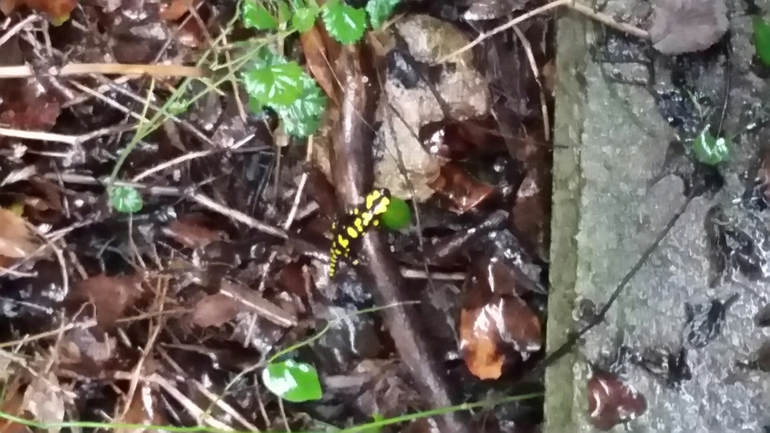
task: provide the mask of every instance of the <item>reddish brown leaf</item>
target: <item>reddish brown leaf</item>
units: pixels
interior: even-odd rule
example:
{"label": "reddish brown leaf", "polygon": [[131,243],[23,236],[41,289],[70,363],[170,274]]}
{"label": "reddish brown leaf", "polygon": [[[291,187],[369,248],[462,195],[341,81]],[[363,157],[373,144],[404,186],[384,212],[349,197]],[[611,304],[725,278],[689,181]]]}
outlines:
{"label": "reddish brown leaf", "polygon": [[59,103],[54,101],[48,100],[45,96],[28,101],[21,101],[4,105],[4,110],[0,115],[0,123],[7,125],[13,128],[27,130],[46,131],[50,130],[55,123],[61,111],[61,107]]}
{"label": "reddish brown leaf", "polygon": [[470,372],[481,379],[498,379],[501,375],[505,357],[498,348],[498,341],[496,329],[492,330],[494,323],[484,327],[481,319],[487,317],[482,309],[475,310],[462,310],[460,321],[460,348],[463,354],[464,360]]}
{"label": "reddish brown leaf", "polygon": [[646,410],[646,398],[630,385],[625,383],[617,376],[607,372],[595,371],[588,383],[588,392],[589,414],[591,422],[598,430],[608,431],[618,424],[629,421],[643,414]]}
{"label": "reddish brown leaf", "polygon": [[475,208],[482,202],[491,196],[496,190],[490,185],[483,183],[474,178],[466,171],[456,163],[451,162],[444,165],[441,169],[440,176],[433,182],[429,186],[449,202],[450,209],[459,213],[464,213]]}
{"label": "reddish brown leaf", "polygon": [[334,90],[336,81],[330,65],[332,64],[328,57],[323,38],[323,34],[316,25],[309,31],[300,35],[300,40],[306,60],[308,69],[321,87],[335,105],[339,105],[336,93]]}
{"label": "reddish brown leaf", "polygon": [[73,289],[72,298],[80,300],[86,300],[95,306],[97,322],[102,329],[106,330],[112,327],[117,319],[121,318],[127,309],[131,307],[142,295],[141,278],[137,276],[111,277],[104,275],[98,275],[76,283]]}
{"label": "reddish brown leaf", "polygon": [[0,3],[0,9],[6,16],[14,11],[18,6],[26,5],[34,11],[47,14],[51,19],[54,24],[60,24],[67,20],[71,12],[77,5],[77,0],[3,0]]}
{"label": "reddish brown leaf", "polygon": [[191,0],[172,0],[165,2],[161,5],[160,13],[160,17],[164,20],[169,21],[175,21],[179,19],[188,12],[192,3]]}
{"label": "reddish brown leaf", "polygon": [[531,308],[518,295],[526,290],[515,276],[500,269],[503,264],[487,258],[480,258],[475,264],[464,286],[464,297],[460,323],[460,347],[465,361],[471,373],[482,379],[498,379],[507,360],[505,354],[514,351],[519,353],[523,359],[542,348],[543,338],[540,320]]}
{"label": "reddish brown leaf", "polygon": [[0,255],[9,258],[24,258],[35,252],[38,248],[38,244],[33,241],[33,236],[24,220],[11,211],[4,209],[0,209]]}
{"label": "reddish brown leaf", "polygon": [[192,248],[202,248],[215,241],[224,239],[222,232],[218,232],[205,227],[203,218],[195,215],[188,215],[175,220],[162,229],[163,233],[185,246]]}
{"label": "reddish brown leaf", "polygon": [[[23,394],[19,392],[19,388],[20,384],[19,380],[13,380],[8,386],[4,394],[4,399],[0,405],[0,411],[11,415],[25,417],[22,411],[23,403]],[[0,433],[24,433],[32,431],[27,426],[4,419],[0,421]]]}
{"label": "reddish brown leaf", "polygon": [[235,300],[232,297],[219,293],[207,296],[196,303],[192,316],[192,322],[200,327],[220,326],[236,317],[237,314],[243,309],[240,303]]}

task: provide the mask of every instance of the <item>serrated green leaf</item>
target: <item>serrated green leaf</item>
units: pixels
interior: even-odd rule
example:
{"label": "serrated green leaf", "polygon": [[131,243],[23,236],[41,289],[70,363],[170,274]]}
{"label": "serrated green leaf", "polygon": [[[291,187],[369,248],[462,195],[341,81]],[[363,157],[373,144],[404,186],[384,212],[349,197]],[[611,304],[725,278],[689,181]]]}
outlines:
{"label": "serrated green leaf", "polygon": [[366,12],[362,9],[355,8],[346,4],[340,0],[331,0],[324,7],[322,13],[322,18],[329,34],[343,44],[351,44],[356,42],[361,39],[366,29]]}
{"label": "serrated green leaf", "polygon": [[315,81],[304,73],[302,94],[292,104],[285,106],[272,106],[282,120],[283,128],[287,134],[297,137],[306,137],[315,133],[318,129],[321,123],[321,117],[326,107],[327,99]]}
{"label": "serrated green leaf", "polygon": [[247,27],[254,28],[258,30],[274,30],[278,28],[278,19],[266,8],[264,0],[244,0],[242,7],[242,18],[244,23]]}
{"label": "serrated green leaf", "polygon": [[313,26],[320,11],[318,7],[309,6],[307,7],[301,7],[296,9],[292,18],[292,24],[295,29],[301,33],[304,33],[310,30]]}
{"label": "serrated green leaf", "polygon": [[765,66],[770,66],[770,25],[761,17],[756,15],[752,17],[752,22],[754,34],[753,39],[757,56]]}
{"label": "serrated green leaf", "polygon": [[730,151],[730,145],[728,140],[722,137],[717,138],[710,134],[706,128],[695,140],[693,143],[693,150],[697,159],[704,164],[715,165],[725,161],[729,157]]}
{"label": "serrated green leaf", "polygon": [[316,400],[322,398],[322,390],[316,369],[310,364],[296,362],[292,360],[288,360],[283,362],[270,363],[262,372],[262,379],[266,387],[276,395],[285,400],[293,402],[302,402]]}
{"label": "serrated green leaf", "polygon": [[391,15],[396,6],[402,1],[400,0],[371,0],[366,4],[365,8],[369,16],[369,18],[372,28],[376,29],[382,26],[382,25]]}
{"label": "serrated green leaf", "polygon": [[249,98],[248,105],[251,112],[255,114],[262,112],[264,108],[263,104],[258,100],[255,98],[251,96],[249,96]]}
{"label": "serrated green leaf", "polygon": [[121,213],[127,213],[131,214],[139,212],[143,206],[142,196],[136,188],[128,186],[116,186],[108,189],[108,193],[112,207],[117,211]]}
{"label": "serrated green leaf", "polygon": [[295,62],[290,62],[282,64],[276,64],[266,67],[249,71],[243,74],[245,88],[248,94],[265,104],[274,105],[288,105],[293,103],[302,93],[302,78],[305,74],[301,67]]}

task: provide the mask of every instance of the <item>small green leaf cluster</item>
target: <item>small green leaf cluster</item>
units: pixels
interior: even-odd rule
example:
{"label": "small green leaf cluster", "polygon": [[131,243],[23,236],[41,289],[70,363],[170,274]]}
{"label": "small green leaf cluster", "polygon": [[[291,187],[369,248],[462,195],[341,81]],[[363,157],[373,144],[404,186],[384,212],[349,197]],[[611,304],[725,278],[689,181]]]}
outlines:
{"label": "small green leaf cluster", "polygon": [[[259,55],[259,59],[242,72],[244,86],[250,98],[249,107],[254,111],[260,111],[266,106],[275,111],[282,120],[283,129],[287,134],[298,137],[305,137],[317,132],[327,100],[316,82],[296,63],[264,48]],[[243,0],[241,12],[242,23],[247,27],[263,31],[284,31],[304,33],[311,30],[319,15],[331,36],[343,44],[351,44],[361,40],[367,27],[367,13],[372,27],[380,27],[401,0],[370,0],[364,9],[352,7],[342,0],[330,0],[320,7],[315,0]]]}
{"label": "small green leaf cluster", "polygon": [[721,137],[717,138],[708,132],[708,127],[697,136],[693,143],[693,150],[696,158],[701,162],[708,165],[717,165],[727,160],[730,154],[730,144],[727,138]]}
{"label": "small green leaf cluster", "polygon": [[281,119],[284,131],[288,134],[300,137],[312,135],[320,125],[320,120],[327,103],[327,99],[315,81],[301,68],[297,62],[290,61],[266,48],[262,48],[257,59],[248,70],[242,73],[242,78],[245,89],[249,96],[249,107],[254,111],[261,111],[266,105],[274,110]]}

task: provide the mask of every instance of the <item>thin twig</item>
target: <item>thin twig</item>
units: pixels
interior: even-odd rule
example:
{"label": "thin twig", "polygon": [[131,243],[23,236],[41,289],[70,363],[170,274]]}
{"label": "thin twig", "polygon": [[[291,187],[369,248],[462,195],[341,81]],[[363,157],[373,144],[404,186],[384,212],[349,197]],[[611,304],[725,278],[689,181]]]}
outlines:
{"label": "thin twig", "polygon": [[0,128],[0,136],[49,142],[53,142],[64,143],[74,147],[82,144],[88,141],[102,136],[125,132],[135,129],[135,126],[119,125],[100,129],[86,134],[74,136],[74,135],[59,134],[40,131],[29,131],[6,128]]}
{"label": "thin twig", "polygon": [[648,32],[631,25],[617,22],[611,16],[597,12],[586,6],[578,3],[574,0],[556,0],[533,10],[480,35],[470,43],[440,59],[437,63],[442,63],[471,49],[485,40],[497,34],[515,26],[526,20],[555,8],[565,6],[586,16],[625,33],[644,39],[651,39]]}
{"label": "thin twig", "polygon": [[539,88],[539,95],[541,103],[541,109],[543,118],[544,140],[549,143],[550,140],[550,122],[548,114],[548,109],[544,90],[541,79],[541,74],[537,66],[532,49],[531,43],[518,26],[513,26],[514,31],[521,42],[524,48],[529,64]]}
{"label": "thin twig", "polygon": [[[150,168],[139,174],[132,179],[133,182],[138,182],[147,177],[153,174],[166,169],[183,162],[207,156],[217,152],[221,152],[221,149],[211,149],[203,151],[192,152],[173,159],[159,165]],[[233,148],[239,147],[253,138],[256,134],[251,134],[246,137],[234,145]]]}
{"label": "thin twig", "polygon": [[[53,76],[71,76],[95,74],[110,75],[134,76],[171,77],[201,78],[207,74],[203,68],[185,66],[156,64],[152,65],[107,63],[70,63],[59,69],[52,67],[43,72]],[[0,67],[0,79],[33,77],[40,72],[27,65]]]}
{"label": "thin twig", "polygon": [[35,14],[29,16],[15,25],[6,32],[0,37],[0,47],[3,45],[15,35],[28,25],[37,21],[41,18]]}

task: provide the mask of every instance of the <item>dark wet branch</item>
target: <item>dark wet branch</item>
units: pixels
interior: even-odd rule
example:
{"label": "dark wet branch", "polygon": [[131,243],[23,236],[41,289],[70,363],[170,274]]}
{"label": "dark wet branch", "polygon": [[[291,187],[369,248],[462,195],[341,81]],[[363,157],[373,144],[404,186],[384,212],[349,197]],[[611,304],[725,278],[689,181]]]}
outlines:
{"label": "dark wet branch", "polygon": [[[374,139],[373,121],[378,93],[374,73],[369,68],[368,52],[362,47],[345,47],[340,56],[337,67],[337,75],[340,81],[341,102],[340,113],[332,139],[333,143],[332,167],[340,202],[347,206],[354,206],[373,185],[373,162],[372,147]],[[446,375],[440,370],[440,360],[435,358],[423,336],[429,335],[418,328],[418,312],[412,305],[399,305],[383,311],[382,315],[401,357],[408,368],[418,389],[432,408],[448,407],[452,404]],[[361,268],[364,282],[374,289],[374,295],[378,305],[392,305],[411,300],[402,290],[405,286],[396,262],[390,253],[383,236],[376,231],[371,231],[363,240],[361,253],[367,265]],[[437,419],[440,431],[448,433],[471,432],[462,414],[450,412]]]}

